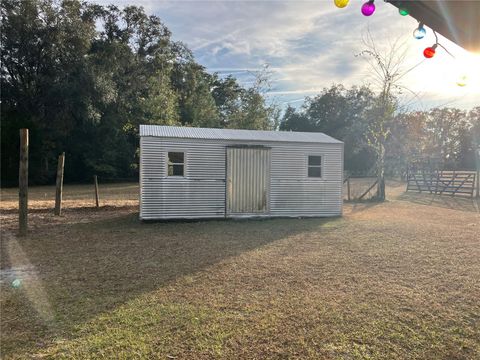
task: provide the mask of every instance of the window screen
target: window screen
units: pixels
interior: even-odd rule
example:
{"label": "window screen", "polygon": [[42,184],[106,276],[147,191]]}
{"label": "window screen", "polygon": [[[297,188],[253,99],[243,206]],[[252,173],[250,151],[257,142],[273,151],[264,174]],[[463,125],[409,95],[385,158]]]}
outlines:
{"label": "window screen", "polygon": [[322,175],[322,156],[308,156],[308,177],[319,177],[319,179]]}
{"label": "window screen", "polygon": [[168,152],[168,176],[184,176],[184,153],[182,152]]}

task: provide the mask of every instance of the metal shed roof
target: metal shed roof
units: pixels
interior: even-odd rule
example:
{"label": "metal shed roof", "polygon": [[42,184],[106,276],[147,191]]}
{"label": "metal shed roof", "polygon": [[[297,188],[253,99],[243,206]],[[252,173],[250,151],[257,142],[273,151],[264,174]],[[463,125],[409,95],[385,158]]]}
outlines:
{"label": "metal shed roof", "polygon": [[245,130],[206,128],[183,127],[151,125],[140,125],[140,136],[147,136],[173,138],[194,139],[224,140],[243,141],[259,141],[282,142],[322,143],[343,143],[323,133],[317,132],[297,132],[275,131]]}

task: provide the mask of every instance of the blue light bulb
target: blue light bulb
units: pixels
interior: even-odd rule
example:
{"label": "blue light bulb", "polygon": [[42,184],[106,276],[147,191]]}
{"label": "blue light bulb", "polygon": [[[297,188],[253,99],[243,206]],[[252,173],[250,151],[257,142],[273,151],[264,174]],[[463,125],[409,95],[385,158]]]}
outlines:
{"label": "blue light bulb", "polygon": [[416,39],[421,39],[425,37],[426,33],[426,31],[424,27],[423,26],[414,30],[413,35],[415,38]]}

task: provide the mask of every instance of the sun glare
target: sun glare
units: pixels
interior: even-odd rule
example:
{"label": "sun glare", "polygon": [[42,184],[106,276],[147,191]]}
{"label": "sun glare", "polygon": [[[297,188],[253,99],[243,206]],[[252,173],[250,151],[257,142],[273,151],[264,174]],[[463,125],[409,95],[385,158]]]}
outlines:
{"label": "sun glare", "polygon": [[411,84],[415,84],[414,87],[428,92],[435,93],[439,95],[456,97],[465,96],[471,96],[477,93],[480,97],[480,54],[476,53],[470,53],[462,49],[454,49],[451,57],[443,48],[437,48],[437,53],[435,57],[431,59],[425,59],[412,75]]}
{"label": "sun glare", "polygon": [[458,61],[459,65],[457,77],[457,86],[463,86],[468,87],[472,89],[472,91],[480,92],[480,54],[476,53],[468,53],[464,56],[460,57]]}

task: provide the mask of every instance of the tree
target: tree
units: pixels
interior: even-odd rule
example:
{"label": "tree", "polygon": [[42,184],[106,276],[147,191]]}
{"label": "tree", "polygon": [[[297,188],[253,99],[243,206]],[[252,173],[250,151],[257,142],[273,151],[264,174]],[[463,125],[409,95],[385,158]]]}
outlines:
{"label": "tree", "polygon": [[435,108],[428,111],[416,111],[409,113],[397,114],[390,128],[391,133],[386,145],[386,169],[391,174],[405,174],[405,170],[412,165],[417,165],[421,167],[429,167],[433,170],[466,170],[475,168],[475,155],[476,139],[478,139],[478,124],[478,115],[475,108],[468,113],[462,110],[451,108]]}
{"label": "tree", "polygon": [[397,40],[384,52],[380,51],[376,45],[370,33],[368,31],[363,42],[366,48],[359,55],[365,57],[370,67],[373,71],[373,80],[379,88],[379,92],[374,105],[369,113],[370,120],[366,136],[368,143],[376,153],[377,191],[376,196],[378,200],[385,200],[385,146],[390,133],[390,129],[395,113],[398,108],[397,94],[400,89],[407,89],[400,84],[403,76],[411,70],[405,70],[404,65],[407,49],[405,43],[401,43]]}
{"label": "tree", "polygon": [[[284,113],[282,120],[280,124],[280,130],[285,131],[289,131],[312,132],[319,131],[321,130],[316,130],[315,126],[306,115],[304,111],[298,111],[293,107],[289,105],[288,106]],[[307,107],[305,104],[303,110]]]}
{"label": "tree", "polygon": [[466,112],[458,109],[448,108],[435,108],[430,111],[426,125],[426,130],[428,134],[426,145],[426,153],[432,154],[438,158],[439,162],[438,167],[449,169],[454,169],[465,166],[464,159],[468,153],[473,153],[471,139],[468,135],[470,131],[471,126],[468,121]]}
{"label": "tree", "polygon": [[322,132],[345,142],[345,169],[351,173],[358,173],[363,174],[368,173],[373,164],[372,152],[368,147],[364,137],[368,123],[367,113],[374,103],[374,94],[368,87],[354,87],[347,89],[341,85],[333,85],[329,88],[325,88],[319,95],[312,98],[308,98],[302,108],[298,111],[291,107],[286,108],[280,127],[281,130],[316,132]]}
{"label": "tree", "polygon": [[180,86],[180,111],[182,124],[191,126],[202,127],[220,127],[220,121],[218,111],[211,90],[212,77],[205,73],[204,67],[194,63],[190,63],[185,67],[185,71]]}
{"label": "tree", "polygon": [[30,127],[30,164],[31,184],[46,183],[54,179],[57,154],[65,150],[67,157],[65,175],[66,181],[88,181],[93,174],[110,178],[130,178],[138,174],[138,129],[140,124],[155,124],[218,127],[269,128],[274,112],[258,88],[243,89],[234,78],[222,81],[195,61],[191,51],[183,44],[172,40],[170,31],[156,15],[147,15],[142,7],[127,6],[122,9],[114,5],[102,6],[77,0],[56,1],[50,0],[6,0],[1,2],[1,94],[2,98],[1,117],[2,142],[1,161],[3,183],[15,184],[18,172],[18,128]]}
{"label": "tree", "polygon": [[228,128],[269,130],[278,126],[278,120],[280,111],[276,104],[266,102],[265,95],[270,89],[271,74],[267,64],[261,70],[253,74],[254,78],[254,85],[249,88],[242,88],[231,75],[223,79],[219,78],[218,74],[214,74],[212,83],[213,87],[212,93],[219,112],[220,126]]}
{"label": "tree", "polygon": [[[472,143],[472,147],[474,152],[475,166],[477,172],[477,176],[480,176],[480,105],[471,110],[468,114],[469,121],[472,126],[471,131]],[[479,179],[477,177],[477,196],[478,198],[479,191],[478,186],[480,183]]]}
{"label": "tree", "polygon": [[215,101],[216,106],[218,110],[219,120],[221,127],[228,127],[231,117],[238,111],[241,101],[242,96],[245,91],[238,83],[235,78],[230,75],[225,78],[219,78],[218,74],[214,74],[212,77],[212,95]]}
{"label": "tree", "polygon": [[426,153],[425,145],[428,134],[426,130],[426,125],[428,118],[428,113],[421,111],[414,111],[409,113],[401,113],[396,115],[390,127],[390,134],[385,146],[385,164],[386,172],[391,175],[398,175],[405,179],[407,173],[407,169],[414,163],[419,161],[431,163],[433,158]]}
{"label": "tree", "polygon": [[31,164],[31,176],[41,181],[47,179],[52,173],[51,163],[57,156],[57,149],[66,143],[66,135],[75,128],[86,126],[90,119],[92,103],[90,97],[93,85],[92,79],[85,65],[88,60],[84,57],[90,46],[90,39],[95,31],[95,17],[89,12],[85,11],[88,6],[75,1],[66,1],[59,6],[49,1],[26,1],[4,0],[1,5],[1,39],[2,43],[1,60],[2,105],[1,109],[2,125],[2,180],[15,177],[18,160],[17,142],[10,140],[18,138],[18,127],[29,127],[31,131]]}
{"label": "tree", "polygon": [[151,77],[148,81],[147,86],[147,98],[141,98],[141,107],[145,113],[142,118],[145,119],[145,124],[172,125],[179,125],[180,121],[178,110],[179,107],[177,94],[171,85],[169,74],[158,71],[156,75]]}

